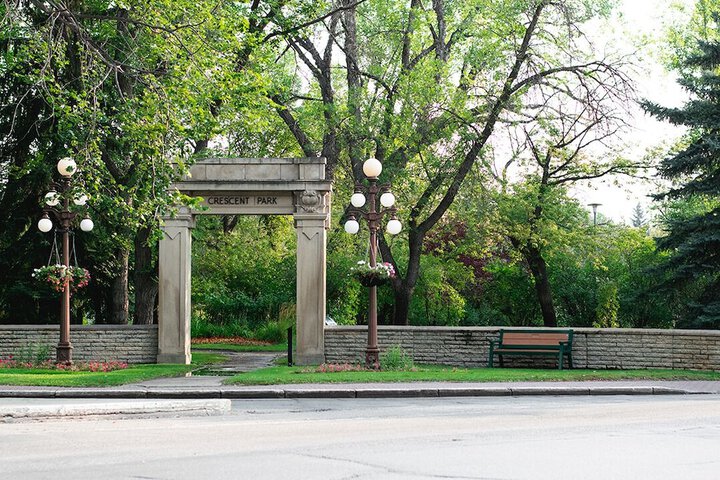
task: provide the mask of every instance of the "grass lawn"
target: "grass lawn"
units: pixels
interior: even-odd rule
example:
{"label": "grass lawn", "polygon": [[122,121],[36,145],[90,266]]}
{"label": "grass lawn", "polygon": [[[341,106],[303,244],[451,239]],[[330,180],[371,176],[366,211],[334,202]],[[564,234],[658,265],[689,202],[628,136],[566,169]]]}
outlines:
{"label": "grass lawn", "polygon": [[31,386],[93,387],[113,386],[144,381],[156,378],[179,376],[196,369],[200,366],[221,361],[224,356],[217,354],[196,351],[193,355],[193,364],[189,365],[167,364],[158,365],[152,364],[132,365],[125,369],[108,372],[72,372],[55,370],[24,368],[0,369],[0,385]]}
{"label": "grass lawn", "polygon": [[436,381],[451,382],[494,382],[517,381],[571,381],[594,380],[638,380],[642,379],[663,380],[720,380],[720,372],[669,370],[563,370],[489,368],[466,369],[434,366],[422,366],[413,371],[354,371],[325,373],[315,372],[312,367],[283,367],[277,366],[236,375],[228,379],[226,383],[249,385],[261,385],[307,383],[351,383]]}
{"label": "grass lawn", "polygon": [[287,351],[287,343],[274,344],[268,345],[243,345],[227,343],[210,343],[198,344],[194,343],[192,346],[192,351],[211,350],[221,350],[241,352],[283,352]]}

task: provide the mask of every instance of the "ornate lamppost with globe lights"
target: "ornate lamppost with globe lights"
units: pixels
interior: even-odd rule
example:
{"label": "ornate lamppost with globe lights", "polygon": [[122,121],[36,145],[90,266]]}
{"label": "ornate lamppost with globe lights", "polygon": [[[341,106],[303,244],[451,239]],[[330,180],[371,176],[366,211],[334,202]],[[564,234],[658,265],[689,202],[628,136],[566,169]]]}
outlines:
{"label": "ornate lamppost with globe lights", "polygon": [[[391,219],[387,222],[386,231],[392,235],[398,234],[402,228],[400,221],[396,218],[395,197],[391,192],[389,185],[378,186],[378,178],[383,169],[380,161],[374,158],[370,158],[363,163],[363,172],[368,181],[368,185],[356,184],[354,192],[350,200],[352,207],[347,208],[347,219],[344,225],[345,231],[350,234],[356,234],[359,230],[359,218],[367,221],[370,234],[369,239],[369,267],[374,269],[377,265],[377,251],[378,247],[377,234],[384,216],[389,215]],[[377,338],[377,287],[373,284],[369,289],[368,338],[368,344],[366,350],[366,367],[376,369],[379,365],[379,352]],[[380,205],[385,208],[377,209],[378,193]]]}
{"label": "ornate lamppost with globe lights", "polygon": [[[70,200],[76,206],[81,207],[85,205],[88,199],[87,194],[74,192],[70,177],[77,172],[76,162],[70,158],[64,158],[57,162],[57,169],[61,176],[60,181],[51,183],[51,189],[44,197],[46,206],[42,216],[37,225],[39,230],[44,233],[49,232],[54,226],[50,216],[54,217],[57,223],[56,232],[62,233],[62,261],[66,269],[70,269],[70,243],[71,227],[78,214],[70,210]],[[66,278],[62,292],[60,330],[60,338],[57,348],[57,363],[64,364],[72,364],[72,347],[70,341],[70,306],[71,288],[70,281]],[[85,232],[91,231],[94,226],[93,222],[86,214],[79,223],[80,229]]]}

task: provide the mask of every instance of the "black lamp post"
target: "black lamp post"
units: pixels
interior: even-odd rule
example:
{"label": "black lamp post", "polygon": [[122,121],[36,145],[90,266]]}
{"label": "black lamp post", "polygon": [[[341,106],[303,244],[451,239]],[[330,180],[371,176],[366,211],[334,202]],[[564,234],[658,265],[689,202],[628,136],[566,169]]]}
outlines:
{"label": "black lamp post", "polygon": [[[377,265],[377,232],[381,225],[382,218],[386,215],[390,215],[390,219],[387,224],[386,231],[393,235],[399,233],[402,227],[396,216],[396,210],[393,206],[396,198],[390,191],[389,185],[378,186],[378,178],[382,170],[382,165],[376,158],[370,158],[363,163],[363,171],[369,182],[367,186],[360,184],[355,184],[355,192],[351,197],[351,206],[348,210],[349,216],[344,226],[346,233],[355,234],[359,231],[359,224],[357,219],[367,220],[370,234],[369,239],[369,264],[372,269]],[[377,338],[377,286],[369,286],[368,338],[368,344],[366,350],[366,365],[369,369],[379,365],[379,352]],[[375,207],[380,193],[379,201],[383,208],[379,210]],[[367,209],[362,209],[367,203]]]}
{"label": "black lamp post", "polygon": [[[84,206],[89,198],[84,194],[73,194],[71,178],[77,169],[76,161],[65,157],[58,162],[57,169],[61,176],[60,181],[51,183],[52,190],[45,195],[45,204],[44,213],[37,225],[39,230],[45,233],[50,231],[54,227],[50,216],[54,217],[57,223],[56,231],[62,234],[62,261],[67,270],[70,266],[70,244],[71,226],[78,214],[70,210],[71,195],[73,195],[72,201],[76,206]],[[70,342],[70,308],[71,288],[70,281],[66,278],[62,294],[60,324],[60,338],[57,348],[57,363],[72,365],[72,346]],[[79,226],[82,231],[89,232],[95,226],[89,217],[85,216],[81,221]]]}

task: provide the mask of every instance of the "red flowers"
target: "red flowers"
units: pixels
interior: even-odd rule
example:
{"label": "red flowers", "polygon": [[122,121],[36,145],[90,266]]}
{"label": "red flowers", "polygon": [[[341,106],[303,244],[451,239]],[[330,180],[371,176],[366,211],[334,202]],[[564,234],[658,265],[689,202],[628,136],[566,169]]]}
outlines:
{"label": "red flowers", "polygon": [[36,363],[29,361],[16,361],[12,355],[6,359],[0,358],[0,369],[18,368],[39,369],[79,372],[110,372],[116,370],[120,370],[128,368],[127,362],[113,361],[106,362],[94,361],[83,363],[75,363],[71,365],[59,364],[49,360],[44,361],[40,363]]}
{"label": "red flowers", "polygon": [[90,280],[90,274],[88,270],[81,267],[66,267],[65,265],[58,264],[34,269],[32,276],[45,285],[58,292],[64,291],[65,286],[69,284],[73,293],[79,289],[87,286]]}

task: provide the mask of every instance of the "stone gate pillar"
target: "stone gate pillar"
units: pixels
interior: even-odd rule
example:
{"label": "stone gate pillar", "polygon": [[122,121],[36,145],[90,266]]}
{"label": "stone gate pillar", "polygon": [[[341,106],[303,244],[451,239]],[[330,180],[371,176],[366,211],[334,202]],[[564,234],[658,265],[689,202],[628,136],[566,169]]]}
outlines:
{"label": "stone gate pillar", "polygon": [[300,365],[324,364],[324,324],[326,313],[326,229],[329,222],[327,201],[328,193],[307,190],[298,194],[297,210],[294,216],[297,238],[297,285],[296,296],[297,354],[296,363]]}
{"label": "stone gate pillar", "polygon": [[175,218],[165,218],[162,226],[163,236],[159,245],[159,290],[158,363],[170,363],[189,364],[191,359],[190,346],[191,290],[191,231],[194,226],[194,219],[188,208],[182,206]]}

